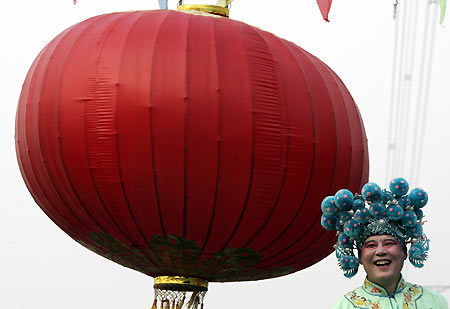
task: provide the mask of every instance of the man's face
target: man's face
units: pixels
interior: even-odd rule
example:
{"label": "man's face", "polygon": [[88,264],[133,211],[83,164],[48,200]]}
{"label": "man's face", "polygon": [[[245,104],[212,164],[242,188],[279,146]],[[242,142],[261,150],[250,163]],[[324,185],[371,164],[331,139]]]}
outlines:
{"label": "man's face", "polygon": [[387,286],[390,284],[396,284],[400,277],[400,275],[404,262],[406,258],[406,254],[399,241],[392,236],[388,235],[377,235],[367,238],[361,249],[360,261],[364,268],[369,280],[383,286]]}

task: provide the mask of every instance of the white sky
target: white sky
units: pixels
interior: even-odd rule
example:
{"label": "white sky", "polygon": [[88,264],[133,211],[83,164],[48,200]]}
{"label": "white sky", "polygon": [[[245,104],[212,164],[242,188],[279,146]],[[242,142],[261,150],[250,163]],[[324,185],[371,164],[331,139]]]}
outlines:
{"label": "white sky", "polygon": [[[16,106],[27,71],[37,54],[52,38],[71,25],[93,16],[109,12],[158,8],[156,0],[79,0],[76,6],[69,0],[3,0],[0,5],[0,92],[2,96],[1,127],[0,193],[3,201],[0,219],[0,308],[11,309],[37,308],[41,309],[150,308],[153,300],[153,279],[109,261],[93,253],[74,242],[50,221],[34,202],[23,183],[15,157],[14,138],[14,126]],[[237,0],[232,4],[231,17],[259,27],[292,41],[318,57],[330,66],[343,80],[360,108],[368,136],[371,165],[371,179],[384,187],[387,143],[387,129],[394,43],[393,0],[334,0],[328,23],[323,21],[315,0],[258,1],[254,0]],[[450,285],[450,272],[448,239],[450,235],[450,213],[448,200],[450,144],[449,104],[450,92],[450,31],[447,26],[450,22],[450,11],[447,20],[437,28],[430,94],[430,103],[420,182],[411,186],[422,186],[430,193],[430,201],[424,210],[428,220],[424,230],[431,240],[430,257],[423,269],[419,270],[408,267],[404,273],[407,280],[425,285]],[[237,308],[327,308],[344,293],[360,285],[363,279],[363,270],[353,279],[345,279],[336,265],[336,259],[332,255],[310,268],[282,278],[244,283],[211,284],[206,297],[206,308],[214,309]],[[450,289],[442,294],[450,301]],[[174,7],[177,1],[171,0],[168,7]]]}

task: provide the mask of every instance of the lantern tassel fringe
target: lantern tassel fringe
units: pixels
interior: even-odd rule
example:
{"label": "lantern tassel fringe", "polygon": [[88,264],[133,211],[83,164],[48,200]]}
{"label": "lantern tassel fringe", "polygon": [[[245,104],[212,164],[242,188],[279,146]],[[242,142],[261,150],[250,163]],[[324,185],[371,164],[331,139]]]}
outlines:
{"label": "lantern tassel fringe", "polygon": [[167,290],[155,288],[155,298],[151,309],[203,309],[203,301],[206,291],[192,291],[194,292],[186,291],[179,291]]}

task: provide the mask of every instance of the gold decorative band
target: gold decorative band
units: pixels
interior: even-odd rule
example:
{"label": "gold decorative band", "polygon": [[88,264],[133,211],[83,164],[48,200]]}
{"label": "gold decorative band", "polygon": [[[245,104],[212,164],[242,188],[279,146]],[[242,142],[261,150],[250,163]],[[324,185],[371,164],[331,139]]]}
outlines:
{"label": "gold decorative band", "polygon": [[225,7],[213,5],[201,5],[189,4],[185,4],[183,5],[179,5],[177,9],[179,11],[192,11],[205,13],[222,16],[225,17],[229,17],[229,9]]}
{"label": "gold decorative band", "polygon": [[208,281],[197,278],[190,277],[176,276],[159,276],[154,278],[154,286],[155,288],[171,290],[192,291],[208,291]]}

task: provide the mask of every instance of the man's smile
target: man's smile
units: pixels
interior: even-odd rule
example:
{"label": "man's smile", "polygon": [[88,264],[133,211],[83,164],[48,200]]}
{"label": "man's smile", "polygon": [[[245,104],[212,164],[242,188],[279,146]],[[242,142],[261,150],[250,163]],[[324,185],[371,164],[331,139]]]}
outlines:
{"label": "man's smile", "polygon": [[378,260],[373,263],[377,266],[386,266],[390,264],[391,264],[392,261],[387,259],[381,259],[383,260]]}

